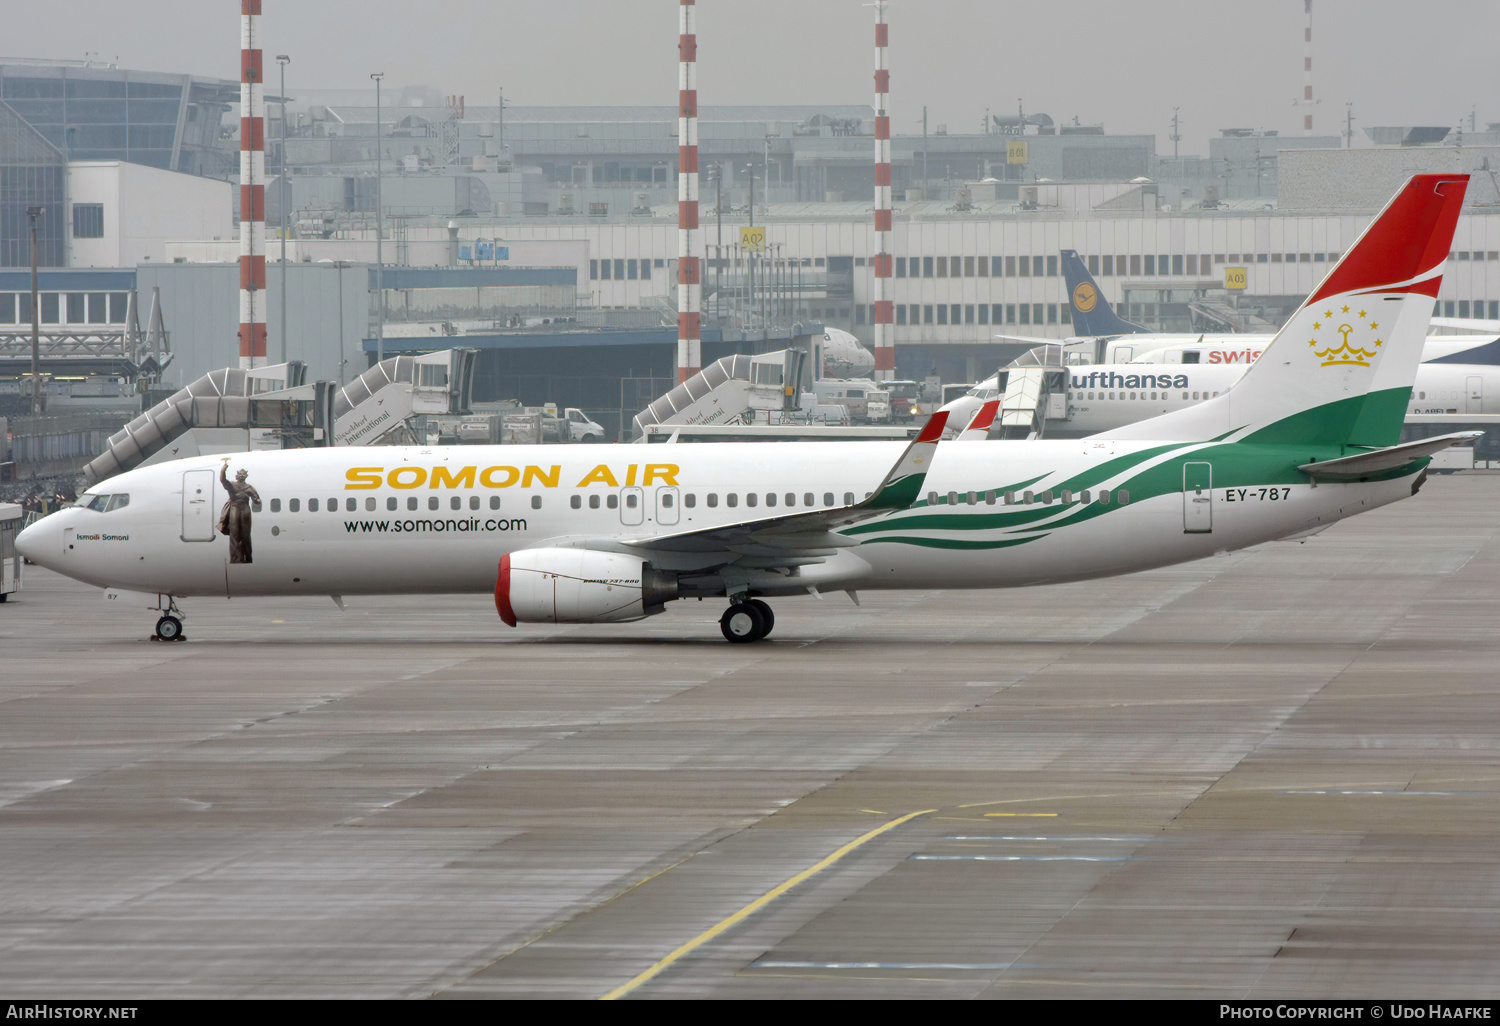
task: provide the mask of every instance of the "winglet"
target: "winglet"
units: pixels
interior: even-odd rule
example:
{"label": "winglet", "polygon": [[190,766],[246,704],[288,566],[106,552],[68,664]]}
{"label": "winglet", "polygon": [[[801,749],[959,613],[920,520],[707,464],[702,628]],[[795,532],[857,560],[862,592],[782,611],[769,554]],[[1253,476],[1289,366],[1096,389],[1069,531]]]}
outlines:
{"label": "winglet", "polygon": [[910,506],[920,494],[933,456],[948,419],[948,412],[940,410],[933,414],[869,499],[857,504],[856,508],[873,509],[904,509]]}
{"label": "winglet", "polygon": [[982,404],[975,416],[968,426],[956,437],[955,441],[981,441],[986,439],[999,407],[999,399],[991,399]]}

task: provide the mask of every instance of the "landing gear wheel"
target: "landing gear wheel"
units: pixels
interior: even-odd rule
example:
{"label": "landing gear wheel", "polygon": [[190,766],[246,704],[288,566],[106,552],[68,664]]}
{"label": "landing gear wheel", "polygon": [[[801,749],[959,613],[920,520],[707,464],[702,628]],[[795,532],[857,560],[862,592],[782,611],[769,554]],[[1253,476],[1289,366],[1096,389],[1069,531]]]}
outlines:
{"label": "landing gear wheel", "polygon": [[774,627],[775,617],[773,610],[767,603],[759,599],[752,599],[747,603],[756,608],[761,614],[764,624],[760,637],[764,638],[770,634]]}
{"label": "landing gear wheel", "polygon": [[170,615],[165,615],[158,620],[156,627],[156,639],[163,641],[182,641],[183,624],[177,617]]}
{"label": "landing gear wheel", "polygon": [[767,629],[762,613],[753,603],[737,602],[729,607],[720,619],[721,631],[726,640],[735,643],[753,642],[765,636]]}

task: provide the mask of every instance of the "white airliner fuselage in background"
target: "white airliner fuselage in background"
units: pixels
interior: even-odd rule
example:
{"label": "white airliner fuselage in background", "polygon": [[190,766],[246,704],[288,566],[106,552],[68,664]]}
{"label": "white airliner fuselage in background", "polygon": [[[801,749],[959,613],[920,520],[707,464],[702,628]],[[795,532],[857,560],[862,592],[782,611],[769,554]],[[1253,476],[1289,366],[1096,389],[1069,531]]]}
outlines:
{"label": "white airliner fuselage in background", "polygon": [[[1226,391],[1247,372],[1248,363],[1184,363],[1079,364],[1061,368],[1066,375],[1067,418],[1062,428],[1072,437],[1097,433],[1194,405]],[[1434,362],[1420,364],[1407,405],[1406,416],[1449,416],[1461,423],[1466,415],[1500,415],[1500,365]],[[998,392],[998,374],[941,408],[950,413],[950,423],[966,423],[985,400]],[[1048,434],[1055,430],[1049,421]]]}
{"label": "white airliner fuselage in background", "polygon": [[492,591],[504,622],[618,622],[651,615],[677,597],[721,597],[729,602],[719,626],[733,642],[764,638],[775,621],[763,597],[872,588],[986,588],[1068,581],[1130,572],[1304,533],[1415,493],[1430,454],[1454,439],[1395,444],[1468,176],[1422,174],[1408,183],[1236,385],[1206,402],[1098,436],[1072,441],[938,445],[946,415],[939,413],[907,448],[867,442],[722,445],[310,449],[201,458],[134,470],[103,482],[72,507],[27,528],[17,546],[38,563],[96,585],[169,597],[157,636],[180,637],[181,622],[171,597]]}

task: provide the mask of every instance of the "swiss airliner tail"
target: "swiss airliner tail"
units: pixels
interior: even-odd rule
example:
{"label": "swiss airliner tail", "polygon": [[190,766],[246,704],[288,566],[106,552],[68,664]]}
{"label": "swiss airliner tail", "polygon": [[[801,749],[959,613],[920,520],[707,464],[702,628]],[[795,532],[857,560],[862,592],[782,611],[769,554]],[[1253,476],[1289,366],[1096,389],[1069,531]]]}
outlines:
{"label": "swiss airliner tail", "polygon": [[1413,176],[1334,267],[1236,384],[1208,402],[1104,433],[1115,438],[1211,439],[1334,446],[1379,447],[1396,445],[1425,341],[1433,307],[1467,186],[1468,175],[1428,174]]}
{"label": "swiss airliner tail", "polygon": [[1061,253],[1064,274],[1067,287],[1074,331],[1075,335],[1096,337],[1146,333],[1148,329],[1124,320],[1118,316],[1104,296],[1076,250],[1064,249]]}

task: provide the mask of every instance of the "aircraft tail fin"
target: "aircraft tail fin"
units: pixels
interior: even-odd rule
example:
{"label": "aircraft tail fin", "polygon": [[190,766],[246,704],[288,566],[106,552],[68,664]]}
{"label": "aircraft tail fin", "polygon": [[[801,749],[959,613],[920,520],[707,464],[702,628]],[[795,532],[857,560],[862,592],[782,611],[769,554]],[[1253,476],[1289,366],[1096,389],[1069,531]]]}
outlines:
{"label": "aircraft tail fin", "polygon": [[1110,336],[1145,333],[1148,329],[1124,320],[1118,316],[1104,296],[1078,253],[1070,249],[1063,249],[1061,253],[1064,274],[1068,291],[1074,334],[1081,336]]}
{"label": "aircraft tail fin", "polygon": [[1204,440],[1220,438],[1252,442],[1383,448],[1397,443],[1426,338],[1429,322],[1469,178],[1466,174],[1420,174],[1411,178],[1351,246],[1238,382],[1222,394],[1203,403],[1105,433],[1106,437]]}

